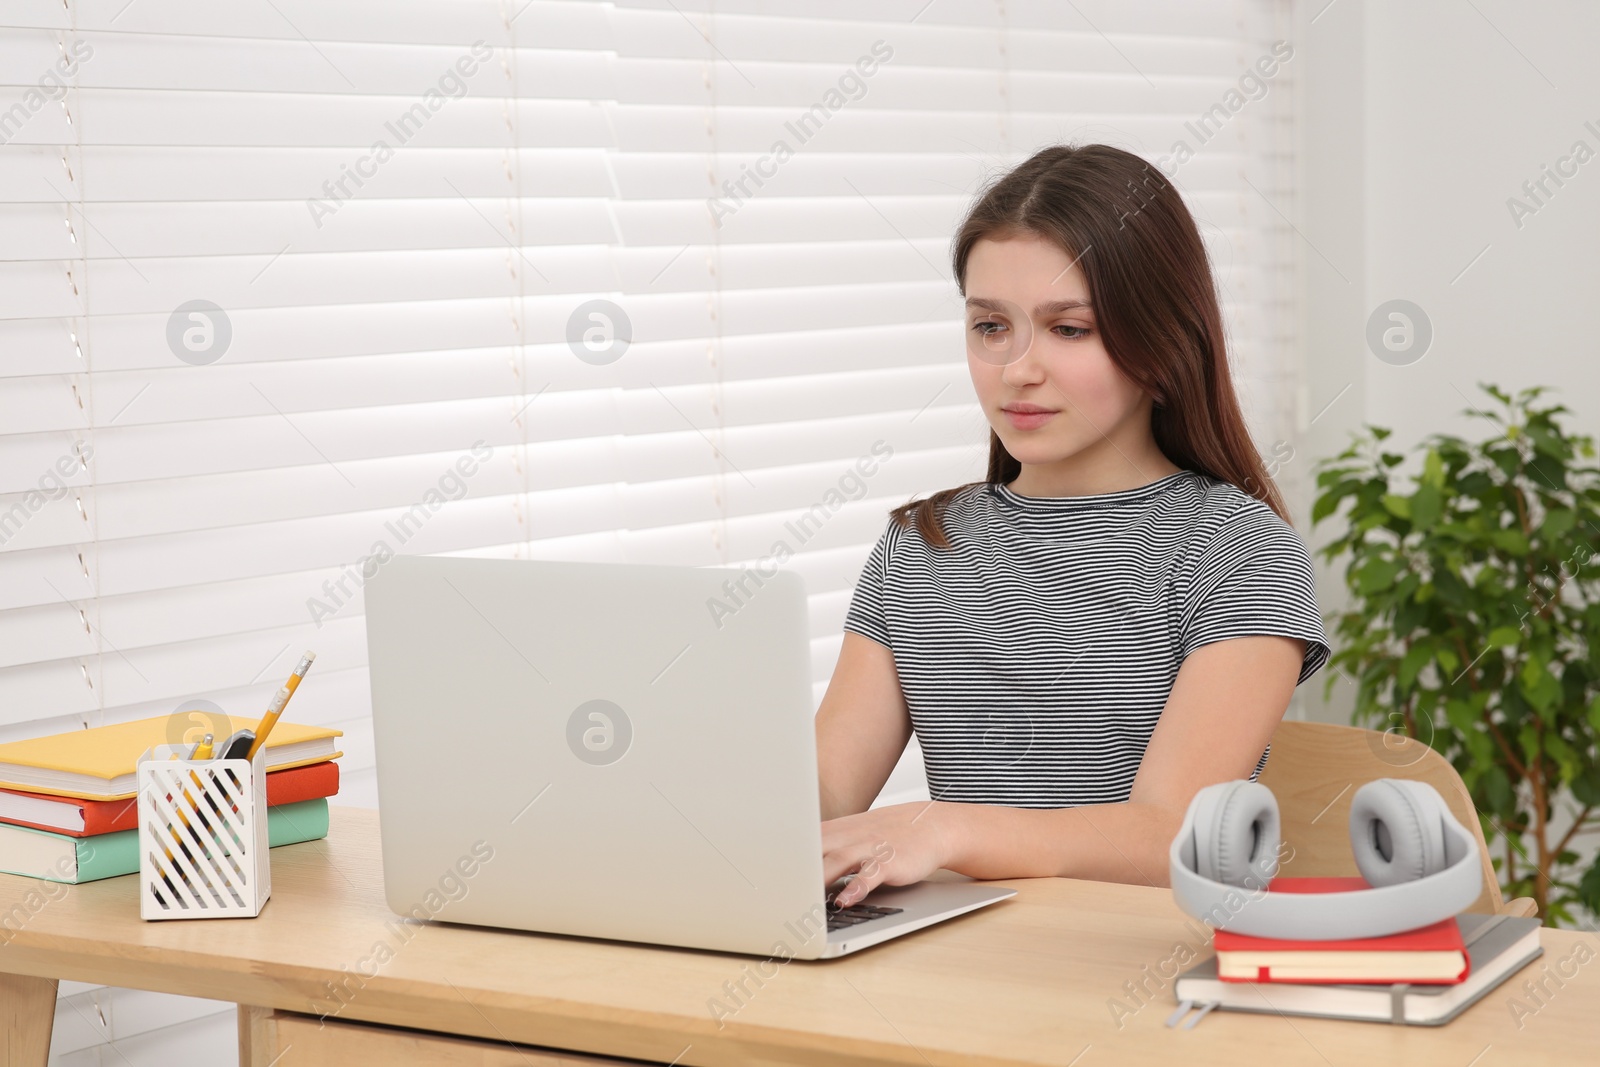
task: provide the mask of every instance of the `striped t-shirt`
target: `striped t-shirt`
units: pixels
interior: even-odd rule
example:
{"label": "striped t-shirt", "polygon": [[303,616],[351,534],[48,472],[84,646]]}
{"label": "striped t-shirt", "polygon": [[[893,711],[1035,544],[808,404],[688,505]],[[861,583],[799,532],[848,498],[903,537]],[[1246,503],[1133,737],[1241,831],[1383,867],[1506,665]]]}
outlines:
{"label": "striped t-shirt", "polygon": [[1039,808],[1125,801],[1185,655],[1204,644],[1245,635],[1283,635],[1307,642],[1299,682],[1317,671],[1330,651],[1315,599],[1310,555],[1297,533],[1264,504],[1222,481],[1186,470],[1132,490],[1084,497],[1028,497],[1001,485],[978,484],[957,494],[941,513],[950,549],[933,549],[915,530],[890,520],[863,567],[843,625],[891,649],[923,757],[932,799]]}

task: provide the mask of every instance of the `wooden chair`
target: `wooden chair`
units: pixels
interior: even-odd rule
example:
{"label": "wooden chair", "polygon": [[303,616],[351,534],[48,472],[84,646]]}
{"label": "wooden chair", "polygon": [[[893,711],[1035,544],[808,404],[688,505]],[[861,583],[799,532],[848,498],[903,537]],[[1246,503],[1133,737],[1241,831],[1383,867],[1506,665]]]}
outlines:
{"label": "wooden chair", "polygon": [[1481,823],[1460,776],[1444,757],[1423,742],[1401,736],[1339,725],[1285,721],[1273,733],[1270,756],[1259,780],[1271,788],[1279,804],[1284,842],[1295,850],[1283,873],[1295,876],[1358,876],[1349,841],[1348,822],[1352,798],[1358,787],[1376,778],[1393,777],[1426,782],[1439,791],[1456,817],[1473,832],[1479,843],[1484,877],[1483,891],[1469,912],[1534,916],[1537,908],[1532,897],[1504,901],[1496,874],[1490,862]]}

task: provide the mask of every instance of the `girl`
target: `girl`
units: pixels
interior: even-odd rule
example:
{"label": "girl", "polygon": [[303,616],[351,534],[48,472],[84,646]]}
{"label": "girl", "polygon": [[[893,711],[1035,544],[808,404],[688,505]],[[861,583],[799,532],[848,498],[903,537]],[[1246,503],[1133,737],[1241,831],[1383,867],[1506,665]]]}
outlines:
{"label": "girl", "polygon": [[[843,648],[817,717],[825,878],[856,874],[835,902],[848,907],[878,884],[911,884],[944,867],[983,880],[1051,875],[1166,886],[1169,848],[1193,795],[1206,784],[1258,775],[1295,686],[1322,665],[1330,652],[1314,596],[1311,562],[1247,433],[1230,379],[1220,311],[1200,233],[1173,185],[1139,157],[1106,145],[1045,148],[983,191],[954,240],[953,272],[965,301],[969,372],[991,430],[987,478],[897,507],[864,567],[846,616]],[[914,731],[920,743],[932,800],[869,810]]]}

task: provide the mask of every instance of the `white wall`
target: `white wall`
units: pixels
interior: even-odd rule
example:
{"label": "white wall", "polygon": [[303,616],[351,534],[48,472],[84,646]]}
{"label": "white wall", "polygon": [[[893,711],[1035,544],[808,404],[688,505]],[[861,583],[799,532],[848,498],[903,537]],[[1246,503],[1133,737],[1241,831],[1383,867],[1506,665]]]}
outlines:
{"label": "white wall", "polygon": [[[1315,483],[1310,471],[1317,458],[1337,453],[1366,418],[1367,368],[1374,360],[1361,345],[1366,311],[1366,162],[1367,158],[1365,0],[1338,0],[1326,9],[1314,1],[1297,3],[1294,41],[1302,66],[1296,110],[1301,195],[1296,224],[1301,236],[1301,303],[1305,394],[1300,405],[1300,433],[1291,477],[1281,477],[1297,526],[1314,547],[1327,540],[1328,529],[1314,530],[1309,523]],[[1353,698],[1350,683],[1342,681],[1325,697],[1324,682],[1331,667],[1300,688],[1301,711],[1309,719],[1348,724]],[[1341,575],[1318,562],[1318,599],[1324,612],[1343,606]]]}
{"label": "white wall", "polygon": [[[1600,74],[1592,53],[1600,38],[1600,6],[1575,0],[1534,5],[1488,0],[1468,4],[1427,0],[1402,4],[1367,4],[1366,153],[1368,304],[1403,296],[1421,305],[1434,322],[1434,346],[1420,362],[1404,368],[1369,362],[1366,393],[1368,419],[1394,427],[1403,444],[1434,430],[1476,431],[1458,414],[1480,379],[1515,387],[1557,385],[1585,431],[1600,431],[1600,366],[1593,354],[1600,262],[1593,243],[1600,230]],[[1535,214],[1515,222],[1506,202],[1514,196],[1529,202],[1520,187],[1568,152],[1579,139],[1594,157],[1553,193]]]}

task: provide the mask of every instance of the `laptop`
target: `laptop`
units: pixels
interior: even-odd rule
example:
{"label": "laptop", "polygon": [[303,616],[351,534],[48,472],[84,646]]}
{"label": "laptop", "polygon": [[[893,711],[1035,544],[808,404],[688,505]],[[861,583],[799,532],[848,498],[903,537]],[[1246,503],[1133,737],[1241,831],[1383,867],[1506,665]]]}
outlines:
{"label": "laptop", "polygon": [[385,562],[364,587],[386,900],[394,912],[422,919],[792,959],[839,957],[1013,896],[1015,891],[967,881],[938,881],[876,889],[860,904],[840,913],[827,902],[824,888],[806,595],[798,574],[668,566],[401,556]]}

